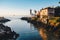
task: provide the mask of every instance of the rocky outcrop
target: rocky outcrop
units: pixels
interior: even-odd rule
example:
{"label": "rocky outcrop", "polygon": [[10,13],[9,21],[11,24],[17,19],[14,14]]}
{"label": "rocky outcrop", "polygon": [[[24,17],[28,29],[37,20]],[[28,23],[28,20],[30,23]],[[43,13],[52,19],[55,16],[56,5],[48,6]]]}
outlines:
{"label": "rocky outcrop", "polygon": [[16,40],[19,35],[20,34],[15,33],[17,32],[12,31],[10,27],[6,26],[5,26],[2,24],[0,24],[0,40]]}
{"label": "rocky outcrop", "polygon": [[4,23],[8,21],[10,21],[10,20],[3,17],[0,17],[0,23]]}

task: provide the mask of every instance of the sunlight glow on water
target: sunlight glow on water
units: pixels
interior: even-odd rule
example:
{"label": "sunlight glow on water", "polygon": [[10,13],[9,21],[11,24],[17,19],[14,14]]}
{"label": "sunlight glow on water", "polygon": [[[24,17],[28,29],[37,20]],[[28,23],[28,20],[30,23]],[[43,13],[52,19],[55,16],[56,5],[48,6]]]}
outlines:
{"label": "sunlight glow on water", "polygon": [[41,40],[40,36],[38,32],[31,24],[26,22],[27,21],[23,21],[19,19],[16,19],[12,18],[14,19],[13,21],[10,17],[11,21],[4,24],[8,26],[12,28],[11,29],[18,33],[20,36],[17,40],[36,40],[34,39],[38,40]]}

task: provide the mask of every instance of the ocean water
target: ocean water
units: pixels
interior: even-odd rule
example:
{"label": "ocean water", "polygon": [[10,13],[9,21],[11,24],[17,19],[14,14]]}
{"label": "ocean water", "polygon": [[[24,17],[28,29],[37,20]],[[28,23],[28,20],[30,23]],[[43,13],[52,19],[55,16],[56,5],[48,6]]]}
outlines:
{"label": "ocean water", "polygon": [[19,37],[15,40],[42,40],[42,38],[41,38],[39,33],[37,29],[37,28],[34,27],[33,24],[29,23],[26,21],[24,21],[20,19],[22,17],[5,17],[7,18],[11,20],[11,21],[5,23],[4,25],[11,27],[12,31],[14,31],[19,34]]}
{"label": "ocean water", "polygon": [[43,26],[40,26],[36,24],[35,25],[27,22],[28,21],[26,21],[19,19],[22,17],[20,16],[17,17],[17,16],[12,17],[14,16],[10,17],[4,17],[6,18],[12,20],[3,24],[7,26],[9,26],[12,30],[13,31],[14,31],[19,34],[19,37],[15,40],[60,40],[60,29],[59,31],[60,28],[54,31],[51,29],[50,28],[47,32],[48,27],[46,30]]}

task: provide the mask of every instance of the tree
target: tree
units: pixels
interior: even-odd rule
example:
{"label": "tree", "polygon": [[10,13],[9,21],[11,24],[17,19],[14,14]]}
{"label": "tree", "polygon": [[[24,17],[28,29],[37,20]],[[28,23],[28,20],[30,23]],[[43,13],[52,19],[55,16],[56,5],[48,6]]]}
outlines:
{"label": "tree", "polygon": [[37,13],[36,9],[35,11],[34,9],[35,15]]}
{"label": "tree", "polygon": [[59,3],[60,5],[60,2]]}
{"label": "tree", "polygon": [[55,7],[55,15],[56,17],[60,17],[60,6],[56,6],[58,7]]}
{"label": "tree", "polygon": [[30,15],[32,13],[32,9],[30,9]]}

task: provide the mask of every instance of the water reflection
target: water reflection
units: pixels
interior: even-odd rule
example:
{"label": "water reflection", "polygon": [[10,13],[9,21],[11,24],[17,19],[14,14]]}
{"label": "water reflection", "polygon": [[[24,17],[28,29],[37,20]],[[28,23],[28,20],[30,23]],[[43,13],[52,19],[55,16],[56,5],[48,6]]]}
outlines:
{"label": "water reflection", "polygon": [[[43,40],[60,40],[60,28],[59,28],[55,30],[51,30],[54,28],[48,28],[50,29],[46,28],[46,25],[45,27],[38,25],[34,24],[34,27],[37,28],[38,31]],[[48,29],[48,30],[47,31],[47,29]]]}
{"label": "water reflection", "polygon": [[[18,32],[20,36],[19,36],[17,40],[40,40],[44,39],[42,40],[60,40],[59,37],[60,34],[58,30],[55,31],[50,28],[47,27],[46,29],[46,26],[38,23],[40,25],[34,24],[34,25],[30,23],[28,23],[25,21],[18,19],[13,19],[13,20],[5,24],[6,25],[12,28],[12,30],[14,30],[17,34]],[[41,39],[41,38],[42,38],[42,39]]]}

